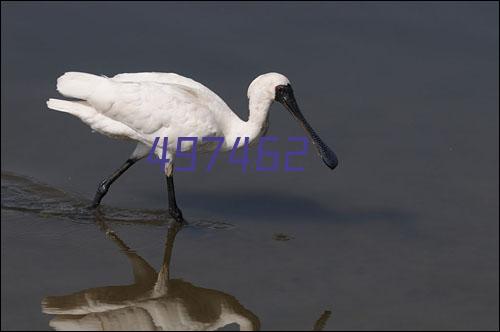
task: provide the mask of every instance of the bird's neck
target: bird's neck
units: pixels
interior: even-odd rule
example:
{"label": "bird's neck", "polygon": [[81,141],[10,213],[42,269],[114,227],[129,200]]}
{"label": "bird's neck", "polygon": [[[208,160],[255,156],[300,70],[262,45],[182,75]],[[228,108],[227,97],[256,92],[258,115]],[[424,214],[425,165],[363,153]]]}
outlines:
{"label": "bird's neck", "polygon": [[250,142],[255,140],[266,132],[268,127],[268,116],[270,107],[272,103],[272,99],[257,95],[249,99],[249,116],[248,121],[244,122],[243,127],[243,132],[241,136],[249,137]]}

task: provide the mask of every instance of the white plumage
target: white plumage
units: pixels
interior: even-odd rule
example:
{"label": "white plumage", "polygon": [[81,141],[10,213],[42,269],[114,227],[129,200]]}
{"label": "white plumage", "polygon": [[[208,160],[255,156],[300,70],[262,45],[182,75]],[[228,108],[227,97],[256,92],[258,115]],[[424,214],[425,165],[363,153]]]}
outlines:
{"label": "white plumage", "polygon": [[[222,151],[231,150],[237,137],[249,137],[251,142],[262,134],[267,126],[267,115],[269,107],[274,98],[274,91],[261,92],[262,85],[271,89],[280,84],[288,84],[288,79],[282,75],[274,73],[265,74],[256,79],[249,88],[250,108],[249,121],[242,121],[226,104],[219,96],[203,85],[191,79],[172,73],[143,73],[119,74],[111,78],[76,72],[68,72],[57,79],[57,90],[66,97],[81,99],[84,101],[67,101],[56,99],[49,99],[47,106],[52,109],[72,114],[78,117],[95,131],[113,138],[132,139],[150,148],[156,137],[169,137],[167,158],[175,158],[175,150],[178,137],[198,137],[198,148],[203,151],[202,137],[211,136],[226,137]],[[159,157],[162,151],[162,141],[160,140],[156,152]],[[184,142],[183,151],[190,150],[190,142]],[[146,155],[149,149],[141,149],[142,157]]]}

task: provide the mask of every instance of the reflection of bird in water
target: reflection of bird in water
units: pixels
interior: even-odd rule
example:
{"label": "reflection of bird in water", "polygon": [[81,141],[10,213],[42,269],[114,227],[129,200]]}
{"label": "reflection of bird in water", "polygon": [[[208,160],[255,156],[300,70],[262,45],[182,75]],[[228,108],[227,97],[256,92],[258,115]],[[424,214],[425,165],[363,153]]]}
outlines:
{"label": "reflection of bird in water", "polygon": [[[42,312],[56,316],[48,324],[56,330],[215,330],[231,324],[238,324],[241,330],[260,330],[260,322],[257,316],[241,305],[237,299],[228,294],[215,290],[198,287],[179,279],[170,279],[170,263],[175,237],[184,225],[174,222],[168,230],[165,247],[162,266],[159,273],[147,262],[124,243],[103,221],[100,215],[96,213],[98,225],[106,234],[127,256],[131,263],[134,276],[134,283],[130,285],[97,287],[84,290],[69,295],[45,297],[42,301]],[[332,312],[326,310],[315,323],[312,330],[319,331],[323,329]]]}
{"label": "reflection of bird in water", "polygon": [[235,323],[239,325],[241,330],[257,330],[261,327],[258,317],[244,307],[231,295],[215,290],[198,287],[181,280],[169,278],[170,261],[174,240],[181,226],[175,222],[168,230],[162,267],[159,274],[141,257],[133,251],[104,223],[100,222],[101,227],[110,239],[120,247],[130,260],[134,276],[134,283],[126,286],[112,286],[92,288],[68,295],[45,297],[42,301],[42,312],[56,315],[49,323],[55,330],[214,330]]}

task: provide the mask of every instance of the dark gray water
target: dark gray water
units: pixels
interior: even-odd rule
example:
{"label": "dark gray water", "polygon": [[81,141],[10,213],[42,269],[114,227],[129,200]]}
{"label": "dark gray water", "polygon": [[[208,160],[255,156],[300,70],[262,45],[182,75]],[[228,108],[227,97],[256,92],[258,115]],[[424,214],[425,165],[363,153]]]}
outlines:
{"label": "dark gray water", "polygon": [[[2,272],[2,329],[49,329],[54,313],[43,313],[42,300],[106,286],[132,284],[131,264],[138,261],[159,271],[164,257],[169,220],[165,217],[166,187],[158,166],[140,162],[116,182],[105,200],[99,217],[85,209],[99,181],[122,163],[133,149],[133,143],[117,141],[92,133],[82,122],[68,115],[47,110],[44,100],[56,96],[55,80],[62,72],[76,70],[110,76],[122,72],[153,71],[176,72],[200,81],[218,93],[242,118],[247,116],[246,88],[253,78],[270,70],[284,73],[291,81],[298,101],[310,123],[339,155],[340,167],[330,172],[313,152],[302,159],[303,173],[243,173],[221,156],[213,171],[177,174],[177,199],[191,225],[177,232],[169,269],[172,280],[184,279],[173,286],[188,306],[207,305],[226,300],[265,330],[278,329],[498,329],[499,292],[498,113],[498,3],[287,3],[205,4],[199,3],[17,4],[3,2],[2,7]],[[269,133],[281,138],[304,135],[282,106],[272,106]],[[208,308],[204,315],[193,309],[200,321],[210,320]],[[276,150],[283,151],[289,147],[284,138]],[[207,165],[208,156],[199,157],[199,165]]]}

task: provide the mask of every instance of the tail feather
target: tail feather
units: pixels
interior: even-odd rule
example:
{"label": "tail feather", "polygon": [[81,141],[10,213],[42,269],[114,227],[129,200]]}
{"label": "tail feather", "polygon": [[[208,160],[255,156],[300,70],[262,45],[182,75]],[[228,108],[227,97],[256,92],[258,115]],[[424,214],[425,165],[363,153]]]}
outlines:
{"label": "tail feather", "polygon": [[107,83],[108,79],[107,78],[91,74],[79,72],[67,72],[59,77],[57,81],[57,89],[63,96],[86,100],[93,94],[96,89],[106,83]]}
{"label": "tail feather", "polygon": [[119,138],[121,139],[128,138],[140,141],[144,141],[142,138],[137,132],[121,122],[114,120],[100,113],[85,101],[70,101],[50,98],[47,102],[47,108],[71,114],[79,118],[93,129],[98,132],[113,138]]}
{"label": "tail feather", "polygon": [[83,101],[70,101],[50,98],[47,102],[47,107],[51,109],[59,111],[68,113],[76,116],[84,120],[89,117],[94,115],[97,113],[94,108],[90,106],[90,105]]}
{"label": "tail feather", "polygon": [[67,97],[82,99],[78,101],[70,101],[50,98],[47,102],[47,108],[71,114],[79,118],[94,130],[110,137],[123,139],[130,138],[134,140],[143,141],[142,137],[133,129],[125,124],[108,116],[106,112],[113,104],[116,91],[116,84],[109,79],[105,77],[79,72],[68,72],[57,79],[57,90],[63,95]]}

